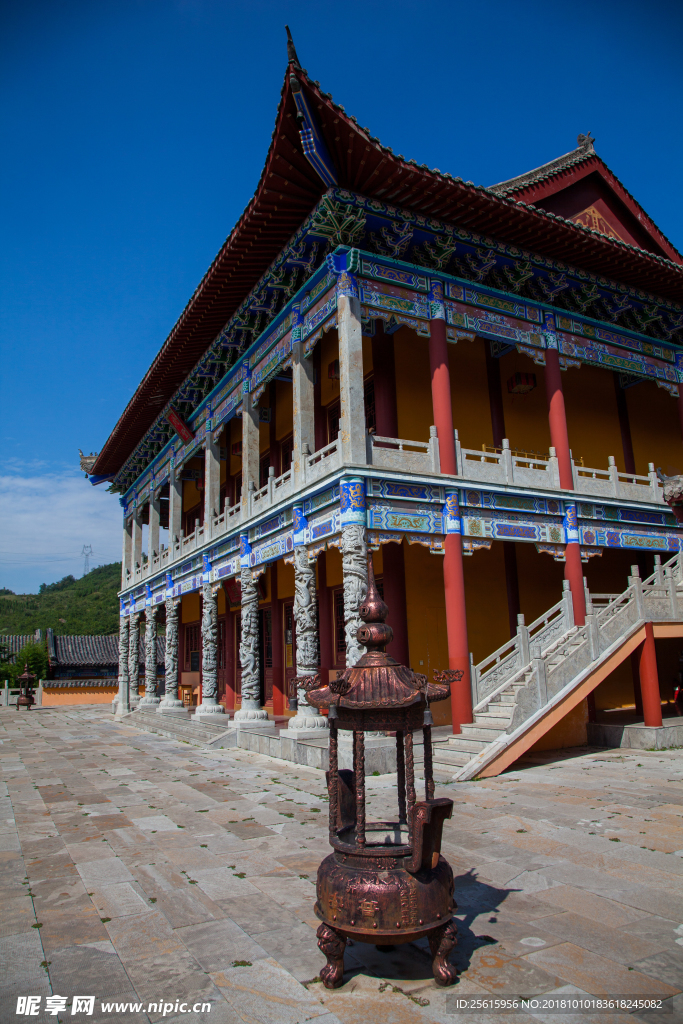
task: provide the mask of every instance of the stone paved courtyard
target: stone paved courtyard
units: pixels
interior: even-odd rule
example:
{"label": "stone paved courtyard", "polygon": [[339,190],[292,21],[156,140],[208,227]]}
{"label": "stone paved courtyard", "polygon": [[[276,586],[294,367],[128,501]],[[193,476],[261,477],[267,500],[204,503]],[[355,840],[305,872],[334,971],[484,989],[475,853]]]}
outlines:
{"label": "stone paved courtyard", "polygon": [[[113,722],[107,708],[83,709],[0,710],[0,760],[2,765],[0,946],[1,1020],[171,1021],[249,1024],[379,1024],[497,1020],[528,1021],[655,1020],[653,1015],[449,1013],[454,996],[524,996],[553,993],[661,996],[673,1012],[661,1019],[683,1022],[683,794],[683,751],[569,751],[559,760],[539,756],[497,779],[456,785],[443,775],[438,793],[455,799],[454,815],[446,824],[444,852],[455,872],[459,943],[452,957],[461,973],[453,990],[434,986],[424,945],[405,945],[388,954],[362,943],[347,947],[345,986],[328,993],[317,979],[324,960],[317,949],[313,908],[317,865],[328,852],[324,774],[238,749],[208,751]],[[395,805],[392,776],[368,779],[371,815],[386,817]],[[41,996],[39,1016],[16,1016],[17,996]],[[96,996],[94,1015],[72,1014],[74,995]],[[142,1012],[102,1012],[102,1002],[142,1002]],[[45,1013],[46,996],[67,996],[67,1008],[55,1016]],[[176,1013],[175,1002],[211,1004],[199,1012]],[[172,1003],[172,1010],[147,1010],[153,1003]]]}

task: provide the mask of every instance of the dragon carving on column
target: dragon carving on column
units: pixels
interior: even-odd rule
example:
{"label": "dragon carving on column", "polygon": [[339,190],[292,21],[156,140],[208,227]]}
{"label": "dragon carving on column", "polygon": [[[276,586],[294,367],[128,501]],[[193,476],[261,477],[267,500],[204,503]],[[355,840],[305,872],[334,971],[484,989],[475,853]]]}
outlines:
{"label": "dragon carving on column", "polygon": [[145,654],[145,694],[141,703],[148,704],[158,704],[159,700],[156,695],[157,655],[157,608],[152,606],[146,609]]}
{"label": "dragon carving on column", "polygon": [[178,697],[178,652],[179,630],[179,613],[180,601],[171,597],[166,599],[165,605],[166,609],[165,677],[165,696],[161,702],[162,706],[182,707],[182,702]]}
{"label": "dragon carving on column", "polygon": [[138,691],[139,669],[139,623],[140,613],[134,611],[129,618],[130,627],[128,657],[129,690],[131,706],[136,706],[139,702]]}
{"label": "dragon carving on column", "polygon": [[217,615],[217,597],[212,591],[211,583],[203,583],[202,594],[202,613],[201,628],[202,650],[202,703],[208,698],[217,698],[217,636],[218,632]]}
{"label": "dragon carving on column", "polygon": [[121,707],[122,696],[124,705],[127,705],[129,701],[129,623],[127,618],[122,617],[120,621],[119,644],[118,688],[118,693],[113,702],[114,710],[120,707],[120,713],[128,709]]}
{"label": "dragon carving on column", "polygon": [[[295,594],[294,605],[294,616],[296,624],[296,654],[297,676],[301,678],[314,676],[318,672],[319,659],[318,617],[316,587],[315,566],[310,562],[307,547],[301,546],[294,549]],[[305,689],[299,685],[297,694],[298,698],[298,711],[296,716],[289,721],[288,727],[292,729],[323,729],[327,727],[327,720],[319,711],[308,704]]]}
{"label": "dragon carving on column", "polygon": [[359,524],[350,524],[343,527],[341,536],[345,630],[346,642],[346,667],[352,667],[364,653],[364,648],[360,645],[356,634],[362,623],[359,613],[360,606],[365,599],[367,591],[367,549],[365,527]]}
{"label": "dragon carving on column", "polygon": [[260,683],[258,637],[258,591],[250,568],[241,568],[241,591],[242,595],[241,616],[240,661],[242,673],[241,680],[242,708],[247,707],[253,709],[260,707]]}

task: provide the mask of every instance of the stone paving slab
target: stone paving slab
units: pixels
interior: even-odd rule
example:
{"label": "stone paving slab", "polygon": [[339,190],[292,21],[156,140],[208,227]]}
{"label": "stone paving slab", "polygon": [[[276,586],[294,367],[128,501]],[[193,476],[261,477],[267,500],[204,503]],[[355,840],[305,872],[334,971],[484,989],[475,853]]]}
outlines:
{"label": "stone paving slab", "polygon": [[[17,995],[97,995],[97,999],[143,1004],[138,1012],[97,1012],[89,1020],[187,1024],[400,1024],[404,1021],[449,1024],[460,1018],[448,1012],[449,995],[531,995],[561,993],[662,995],[683,1019],[683,757],[681,751],[580,750],[530,757],[497,779],[455,784],[442,772],[439,793],[454,799],[454,815],[444,828],[444,852],[454,868],[459,941],[451,957],[460,974],[453,990],[435,987],[425,941],[382,952],[359,942],[346,947],[344,986],[330,993],[317,980],[324,960],[317,947],[314,906],[317,865],[328,852],[324,773],[236,747],[208,751],[116,722],[102,708],[41,709],[19,719],[14,709],[0,709],[0,1022],[14,1020]],[[655,1021],[650,1015],[516,1015],[513,1024]],[[390,818],[396,777],[368,778],[368,817]],[[501,1016],[467,1013],[466,1024],[488,1024]],[[211,1008],[176,1014],[175,1001]]]}

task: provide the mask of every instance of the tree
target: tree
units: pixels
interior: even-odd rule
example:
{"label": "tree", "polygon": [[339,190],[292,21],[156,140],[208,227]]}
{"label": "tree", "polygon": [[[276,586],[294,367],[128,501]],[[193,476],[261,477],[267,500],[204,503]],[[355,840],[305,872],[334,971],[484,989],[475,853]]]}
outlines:
{"label": "tree", "polygon": [[32,642],[24,646],[16,656],[14,664],[3,665],[3,678],[9,679],[12,686],[17,686],[17,678],[24,673],[26,665],[36,677],[36,686],[38,679],[46,679],[48,663],[46,643]]}

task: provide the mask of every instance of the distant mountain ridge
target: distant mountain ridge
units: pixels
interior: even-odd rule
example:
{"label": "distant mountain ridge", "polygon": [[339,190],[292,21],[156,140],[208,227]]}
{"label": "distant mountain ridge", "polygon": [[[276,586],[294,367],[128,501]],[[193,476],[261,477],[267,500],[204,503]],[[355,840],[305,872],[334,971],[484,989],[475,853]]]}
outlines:
{"label": "distant mountain ridge", "polygon": [[118,594],[121,584],[121,563],[117,562],[95,568],[83,578],[66,577],[55,584],[43,585],[39,594],[22,594],[0,593],[0,633],[11,634],[28,634],[40,629],[44,631],[50,626],[58,635],[71,634],[89,635],[117,633],[119,628],[119,607]]}

